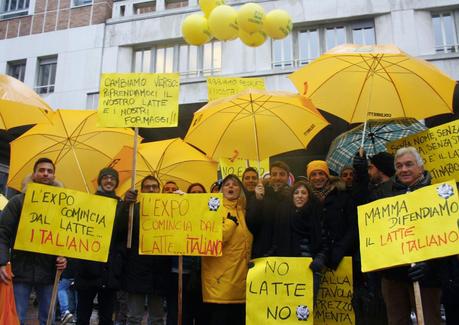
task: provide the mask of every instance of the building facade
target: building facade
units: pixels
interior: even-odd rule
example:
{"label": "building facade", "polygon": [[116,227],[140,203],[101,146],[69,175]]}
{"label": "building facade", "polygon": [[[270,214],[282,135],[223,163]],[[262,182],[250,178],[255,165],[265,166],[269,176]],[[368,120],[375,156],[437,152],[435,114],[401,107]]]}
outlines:
{"label": "building facade", "polygon": [[[257,1],[267,11],[278,8],[288,11],[293,21],[293,31],[286,39],[278,41],[268,40],[259,48],[250,48],[238,40],[224,42],[214,41],[199,47],[187,45],[181,37],[181,23],[187,15],[199,11],[198,0],[125,0],[121,1],[103,0],[0,0],[0,72],[15,76],[38,91],[53,108],[82,109],[93,109],[97,107],[100,74],[108,72],[179,72],[181,76],[180,102],[184,120],[189,122],[192,112],[207,101],[206,76],[264,77],[267,90],[296,91],[286,76],[292,71],[316,58],[329,49],[343,43],[374,44],[395,44],[408,53],[432,62],[453,78],[459,81],[459,0],[291,0]],[[237,8],[249,1],[227,0],[227,4]],[[335,130],[325,132],[325,138],[333,136],[343,128],[334,124]]]}

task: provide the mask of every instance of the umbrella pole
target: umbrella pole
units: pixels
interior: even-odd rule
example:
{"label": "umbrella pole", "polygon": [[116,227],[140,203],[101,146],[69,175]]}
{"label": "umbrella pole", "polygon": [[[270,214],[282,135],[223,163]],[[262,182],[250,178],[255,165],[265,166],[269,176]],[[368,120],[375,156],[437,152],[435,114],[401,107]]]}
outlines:
{"label": "umbrella pole", "polygon": [[73,145],[72,146],[72,152],[76,163],[83,180],[87,193],[89,193],[89,188],[87,184],[86,180],[78,159],[75,151]]}
{"label": "umbrella pole", "polygon": [[[134,143],[133,148],[132,174],[131,177],[131,189],[129,190],[135,190],[136,176],[136,163],[137,159],[138,143],[138,138],[139,132],[138,127],[135,127]],[[135,203],[131,203],[129,207],[128,229],[127,240],[127,248],[131,248],[132,244],[132,237],[133,219]]]}
{"label": "umbrella pole", "polygon": [[361,144],[359,149],[359,153],[360,157],[363,157],[364,155],[364,147],[365,137],[367,125],[367,120],[365,120],[363,129],[362,133],[362,137]]}
{"label": "umbrella pole", "polygon": [[[420,325],[425,325],[423,313],[422,299],[421,294],[419,281],[414,281],[413,284],[414,293],[416,309],[416,314],[417,324]],[[412,263],[411,266],[415,266],[415,263]]]}
{"label": "umbrella pole", "polygon": [[183,292],[183,256],[179,254],[178,259],[178,297],[177,295],[178,303],[177,301],[178,305],[177,314],[178,312],[177,319],[177,323],[178,325],[182,325],[182,318],[183,310],[182,312]]}
{"label": "umbrella pole", "polygon": [[56,273],[54,281],[52,293],[49,310],[48,312],[48,316],[47,320],[46,325],[50,325],[53,324],[54,314],[55,310],[55,306],[57,295],[58,287],[60,278],[63,271],[64,270],[57,270]]}

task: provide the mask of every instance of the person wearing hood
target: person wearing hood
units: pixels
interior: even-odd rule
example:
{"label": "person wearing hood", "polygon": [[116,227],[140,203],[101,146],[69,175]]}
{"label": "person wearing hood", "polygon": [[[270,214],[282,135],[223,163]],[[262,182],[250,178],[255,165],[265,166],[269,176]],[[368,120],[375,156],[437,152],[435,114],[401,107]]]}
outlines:
{"label": "person wearing hood", "polygon": [[327,266],[335,270],[337,268],[344,256],[352,256],[356,250],[355,239],[357,231],[356,216],[356,207],[351,196],[346,190],[345,184],[337,177],[331,177],[327,162],[320,160],[316,160],[310,162],[307,166],[306,174],[315,194],[322,203],[322,210],[324,221],[324,227],[328,235],[330,247]]}
{"label": "person wearing hood", "polygon": [[218,257],[203,256],[201,260],[202,294],[210,325],[238,325],[245,324],[246,280],[253,236],[247,227],[245,217],[245,197],[242,184],[236,175],[230,174],[223,179],[222,185],[223,201],[221,206],[224,210],[222,242],[222,255]]}
{"label": "person wearing hood", "polygon": [[[441,325],[441,320],[440,309],[441,287],[446,271],[446,258],[439,258],[429,260],[418,262],[412,266],[401,266],[389,268],[382,271],[382,292],[386,306],[389,325],[410,324],[410,315],[411,311],[416,309],[412,303],[414,303],[413,282],[418,281],[420,285],[423,310],[425,324],[434,325]],[[390,196],[394,196],[403,194],[417,190],[423,187],[431,185],[431,176],[424,168],[423,160],[418,151],[413,147],[405,147],[397,150],[394,161],[395,167],[395,179],[392,185],[392,191]]]}
{"label": "person wearing hood", "polygon": [[127,231],[127,220],[128,206],[130,202],[123,202],[116,194],[115,190],[119,184],[119,178],[118,173],[115,169],[108,167],[101,170],[98,176],[98,188],[95,194],[115,199],[118,203],[115,215],[112,234],[107,262],[101,262],[85,260],[79,260],[76,266],[76,272],[75,283],[77,290],[78,297],[77,314],[77,324],[82,325],[89,325],[93,307],[94,298],[97,296],[98,300],[99,325],[113,325],[112,317],[116,301],[116,295],[117,291],[121,286],[121,278],[125,256]]}
{"label": "person wearing hood", "polygon": [[[57,270],[65,270],[67,262],[66,257],[57,257],[52,255],[16,250],[13,248],[24,202],[25,193],[20,193],[11,198],[5,207],[0,217],[0,282],[7,284],[13,283],[14,297],[18,316],[21,324],[25,324],[27,316],[27,311],[29,303],[29,297],[33,287],[37,294],[39,306],[38,316],[40,325],[46,325],[56,271]],[[32,182],[45,185],[56,186],[55,175],[55,166],[52,160],[48,158],[40,158],[34,163],[33,172],[30,178]],[[6,265],[11,261],[12,269],[12,276],[6,270]]]}

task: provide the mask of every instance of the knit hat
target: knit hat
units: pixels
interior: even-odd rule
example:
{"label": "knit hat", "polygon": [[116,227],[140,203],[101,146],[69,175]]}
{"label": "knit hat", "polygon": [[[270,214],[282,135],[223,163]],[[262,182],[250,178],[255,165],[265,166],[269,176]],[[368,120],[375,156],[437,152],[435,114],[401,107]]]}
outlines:
{"label": "knit hat", "polygon": [[97,180],[99,186],[103,177],[109,175],[115,178],[116,182],[116,186],[118,186],[119,180],[119,176],[118,171],[110,167],[107,167],[100,170],[99,175]]}
{"label": "knit hat", "polygon": [[373,156],[369,157],[370,162],[379,170],[386,175],[386,176],[391,177],[395,174],[394,161],[394,157],[392,154],[385,152],[380,152]]}
{"label": "knit hat", "polygon": [[330,175],[330,173],[327,162],[322,160],[313,160],[315,161],[311,161],[307,166],[307,170],[306,173],[308,178],[309,178],[312,171],[319,170],[323,171],[327,176],[328,178]]}

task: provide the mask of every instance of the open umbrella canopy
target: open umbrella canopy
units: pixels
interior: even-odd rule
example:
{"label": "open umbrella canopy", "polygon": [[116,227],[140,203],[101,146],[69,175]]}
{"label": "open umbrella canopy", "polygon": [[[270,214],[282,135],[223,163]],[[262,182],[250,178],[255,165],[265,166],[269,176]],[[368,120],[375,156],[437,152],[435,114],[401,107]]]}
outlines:
{"label": "open umbrella canopy", "polygon": [[57,110],[54,114],[50,124],[38,124],[12,142],[11,147],[10,170],[7,185],[21,191],[23,179],[32,173],[34,163],[38,158],[47,157],[54,161],[56,166],[56,178],[64,183],[64,187],[91,193],[95,192],[96,188],[90,181],[96,178],[100,169],[107,166],[122,147],[133,143],[134,133],[131,129],[111,128],[101,128],[96,126],[97,120],[97,111]]}
{"label": "open umbrella canopy", "polygon": [[309,100],[300,95],[282,92],[272,92],[250,89],[233,96],[212,101],[194,113],[194,118],[184,140],[200,149],[213,159],[233,157],[236,152],[240,158],[256,160],[260,160],[278,154],[298,149],[304,149],[317,133],[329,124]]}
{"label": "open umbrella canopy", "polygon": [[49,123],[50,117],[52,110],[40,96],[22,82],[14,78],[7,75],[0,75],[0,129],[8,129],[22,125],[25,125],[41,123]]}
{"label": "open umbrella canopy", "polygon": [[366,153],[371,156],[381,152],[386,151],[386,144],[391,141],[397,140],[422,131],[427,129],[425,125],[414,119],[409,119],[399,118],[401,119],[377,120],[368,120],[364,136],[363,134],[363,124],[356,127],[338,136],[331,144],[326,159],[329,166],[332,170],[339,174],[342,168],[347,165],[352,165],[353,158],[358,151],[362,142],[362,135],[364,138],[363,147]]}
{"label": "open umbrella canopy", "polygon": [[[152,175],[156,177],[160,182],[161,187],[168,181],[174,181],[182,191],[186,191],[189,185],[193,183],[202,183],[207,189],[217,178],[217,162],[211,160],[199,151],[179,138],[171,139],[140,144],[138,147],[136,171],[136,188],[140,189],[140,183],[145,176]],[[125,193],[131,186],[132,164],[133,149],[130,147],[124,147],[114,158],[111,166],[119,172],[121,184],[119,188],[119,193]]]}
{"label": "open umbrella canopy", "polygon": [[351,123],[363,122],[369,119],[408,117],[419,119],[446,113],[452,113],[452,105],[454,88],[456,82],[433,65],[423,60],[412,57],[392,45],[376,45],[366,46],[351,44],[346,44],[334,48],[290,75],[289,77],[299,92],[311,99],[317,107],[338,116]]}

